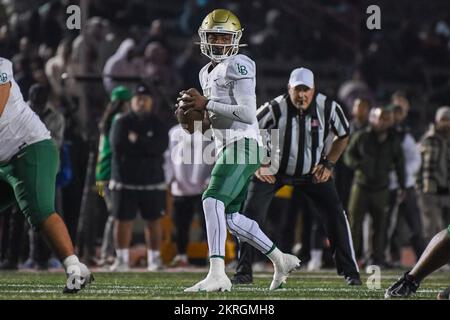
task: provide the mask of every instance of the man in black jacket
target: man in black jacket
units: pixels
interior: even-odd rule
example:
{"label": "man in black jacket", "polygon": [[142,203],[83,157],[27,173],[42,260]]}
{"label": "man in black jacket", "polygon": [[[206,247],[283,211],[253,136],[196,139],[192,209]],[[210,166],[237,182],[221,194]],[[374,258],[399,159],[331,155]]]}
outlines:
{"label": "man in black jacket", "polygon": [[148,253],[148,271],[154,271],[161,268],[161,262],[159,250],[161,233],[159,220],[164,213],[165,199],[165,183],[163,167],[163,155],[168,146],[168,131],[164,124],[152,113],[153,107],[152,94],[146,86],[141,84],[137,88],[131,102],[131,111],[119,117],[113,124],[110,135],[112,151],[112,173],[110,185],[113,207],[112,211],[117,221],[114,234],[116,245],[117,257],[116,261],[111,267],[111,271],[127,271],[129,267],[129,248],[132,236],[132,227],[138,211],[147,223],[145,231]]}

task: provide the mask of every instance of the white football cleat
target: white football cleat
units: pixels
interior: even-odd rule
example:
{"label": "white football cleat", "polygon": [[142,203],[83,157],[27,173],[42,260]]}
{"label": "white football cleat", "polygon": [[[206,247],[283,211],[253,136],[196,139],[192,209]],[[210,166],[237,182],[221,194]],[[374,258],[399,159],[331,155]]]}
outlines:
{"label": "white football cleat", "polygon": [[193,286],[188,288],[183,291],[186,292],[220,292],[231,291],[232,283],[228,277],[225,273],[223,274],[216,274],[214,275],[208,274],[206,278]]}
{"label": "white football cleat", "polygon": [[282,262],[278,264],[274,264],[274,274],[272,282],[270,286],[270,290],[275,290],[281,288],[282,284],[286,282],[286,280],[291,272],[300,268],[300,264],[301,262],[299,258],[293,255],[289,254],[283,254]]}

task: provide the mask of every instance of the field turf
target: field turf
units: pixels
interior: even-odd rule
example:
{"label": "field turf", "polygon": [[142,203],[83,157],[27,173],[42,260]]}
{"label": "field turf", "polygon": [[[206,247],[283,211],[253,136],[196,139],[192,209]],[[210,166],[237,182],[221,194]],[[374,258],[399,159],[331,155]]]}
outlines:
{"label": "field turf", "polygon": [[[125,273],[95,272],[95,282],[87,289],[75,295],[65,295],[61,294],[65,279],[63,272],[0,272],[0,299],[108,299],[124,300],[131,299],[181,299],[185,300],[198,299],[237,299],[241,300],[266,299],[383,299],[385,289],[404,271],[399,270],[382,272],[381,283],[381,289],[375,289],[369,290],[366,285],[367,275],[362,275],[363,287],[347,287],[342,278],[337,276],[334,271],[312,272],[299,271],[292,275],[283,289],[271,293],[268,289],[272,277],[271,273],[256,273],[254,285],[245,285],[233,286],[232,291],[228,293],[184,293],[183,289],[193,284],[204,277],[206,270],[179,272],[175,271],[151,273],[142,271]],[[450,271],[436,273],[424,281],[421,287],[413,299],[435,299],[438,292],[450,284]],[[233,274],[228,272],[229,277]]]}

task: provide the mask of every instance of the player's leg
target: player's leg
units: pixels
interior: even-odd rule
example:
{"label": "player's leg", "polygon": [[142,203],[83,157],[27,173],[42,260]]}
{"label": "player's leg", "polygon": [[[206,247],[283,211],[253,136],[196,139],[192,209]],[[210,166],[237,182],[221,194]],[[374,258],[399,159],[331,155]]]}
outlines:
{"label": "player's leg", "polygon": [[245,198],[247,192],[249,180],[242,189],[240,194],[228,205],[225,211],[226,215],[226,222],[229,231],[238,238],[239,242],[247,243],[263,253],[269,252],[273,248],[274,244],[263,232],[256,221],[240,213],[241,205]]}
{"label": "player's leg", "polygon": [[199,282],[193,286],[185,289],[185,292],[214,291],[231,291],[231,282],[225,272],[225,264],[224,260],[225,256],[225,245],[227,233],[225,218],[225,204],[221,201],[212,197],[208,197],[203,200],[203,204],[207,236],[209,255],[209,263],[210,265],[209,272],[205,279]]}
{"label": "player's leg", "polygon": [[59,157],[57,149],[52,140],[45,140],[26,147],[17,156],[12,159],[9,173],[7,176],[7,180],[13,188],[19,207],[33,228],[40,231],[63,264],[66,270],[68,276],[71,281],[67,283],[64,293],[72,293],[76,292],[93,280],[91,273],[84,264],[80,263],[77,257],[74,253],[74,248],[65,224],[62,219],[54,210],[55,196],[56,176],[58,167]]}
{"label": "player's leg", "polygon": [[140,191],[140,209],[143,219],[146,220],[146,226],[145,233],[147,248],[147,253],[148,271],[156,271],[162,269],[162,265],[160,253],[160,249],[162,236],[161,223],[161,218],[164,214],[166,197],[165,191],[156,190],[152,191]]}
{"label": "player's leg", "polygon": [[44,234],[56,255],[61,258],[69,256],[74,254],[74,250],[66,226],[61,217],[57,214],[53,213],[43,222],[40,229],[43,234]]}
{"label": "player's leg", "polygon": [[119,190],[112,190],[111,194],[112,198],[112,213],[115,218],[114,231],[114,239],[116,250],[116,261],[111,265],[110,270],[115,271],[124,272],[129,270],[129,249],[132,238],[133,223],[137,215],[138,207],[137,203],[138,203],[137,191],[133,190],[126,190],[123,189]]}
{"label": "player's leg", "polygon": [[450,224],[447,229],[443,230],[434,236],[428,245],[417,263],[411,271],[405,273],[398,281],[388,288],[385,294],[385,298],[394,297],[407,297],[416,292],[422,280],[430,274],[450,261]]}
{"label": "player's leg", "polygon": [[409,274],[415,277],[417,281],[421,281],[427,276],[450,261],[450,224],[447,229],[443,230],[436,235],[431,241],[426,248],[424,252],[415,266]]}
{"label": "player's leg", "polygon": [[286,282],[286,280],[290,273],[300,267],[300,261],[296,256],[282,253],[260,228],[257,222],[237,212],[227,214],[227,225],[230,232],[238,238],[240,242],[245,242],[250,244],[268,257],[272,262],[274,266],[274,273],[273,280],[270,286],[270,290],[281,288],[282,284]]}
{"label": "player's leg", "polygon": [[[268,210],[274,194],[278,188],[278,184],[271,184],[263,182],[254,177],[251,181],[249,185],[248,191],[242,212],[248,217],[259,223],[261,223],[265,221]],[[238,264],[236,269],[236,273],[231,281],[236,284],[248,284],[253,282],[252,272],[253,254],[253,250],[254,250],[250,244],[246,242],[239,241],[239,251]]]}
{"label": "player's leg", "polygon": [[[242,177],[242,182],[237,184],[240,186],[246,181],[243,187],[239,188],[240,192],[225,209],[227,226],[230,232],[238,238],[240,243],[247,243],[257,249],[271,260],[274,266],[274,274],[270,289],[273,290],[280,288],[291,272],[300,267],[300,261],[296,256],[282,253],[266,235],[261,229],[256,221],[247,217],[239,212],[247,194],[247,190],[251,177],[259,166],[254,167],[249,160],[248,170],[243,172]],[[245,144],[245,157],[249,159],[257,159],[262,151],[256,144]]]}
{"label": "player's leg", "polygon": [[205,220],[209,253],[210,270],[206,278],[193,286],[185,290],[186,292],[211,291],[229,291],[231,288],[231,283],[225,272],[225,245],[227,233],[225,214],[225,209],[240,193],[245,186],[248,179],[254,172],[259,165],[257,160],[255,165],[252,168],[244,163],[239,165],[236,160],[238,141],[226,146],[216,162],[212,171],[209,185],[203,196],[203,208]]}

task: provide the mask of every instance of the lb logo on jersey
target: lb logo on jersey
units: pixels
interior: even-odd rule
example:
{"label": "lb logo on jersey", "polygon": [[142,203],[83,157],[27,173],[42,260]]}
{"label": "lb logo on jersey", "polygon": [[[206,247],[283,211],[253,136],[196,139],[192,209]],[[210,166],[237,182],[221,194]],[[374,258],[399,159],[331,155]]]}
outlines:
{"label": "lb logo on jersey", "polygon": [[246,70],[246,66],[240,65],[239,63],[237,64],[238,72],[242,75],[247,75],[248,73],[247,68]]}
{"label": "lb logo on jersey", "polygon": [[6,73],[1,73],[0,76],[0,82],[7,82],[7,80],[8,78]]}

